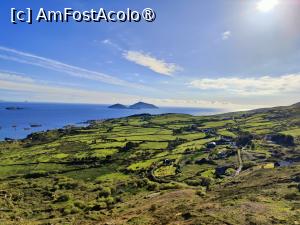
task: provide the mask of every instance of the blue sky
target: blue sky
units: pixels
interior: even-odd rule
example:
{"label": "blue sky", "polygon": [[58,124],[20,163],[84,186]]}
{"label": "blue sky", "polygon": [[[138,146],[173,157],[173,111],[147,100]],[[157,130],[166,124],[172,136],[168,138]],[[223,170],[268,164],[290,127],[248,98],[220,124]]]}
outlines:
{"label": "blue sky", "polygon": [[[210,0],[204,1],[194,0],[184,1],[174,0],[132,1],[113,1],[105,0],[101,1],[71,0],[61,1],[55,0],[44,2],[33,0],[25,1],[3,0],[0,6],[0,99],[10,101],[68,102],[89,103],[113,103],[118,102],[127,104],[142,100],[161,105],[227,108],[233,109],[254,108],[260,106],[285,105],[300,101],[300,0]],[[156,11],[157,19],[152,23],[143,22],[137,23],[41,23],[13,25],[10,21],[10,11],[11,7],[19,9],[32,8],[35,13],[42,7],[48,10],[62,10],[66,7],[81,10],[97,9],[102,7],[108,10],[142,10],[149,7]]]}

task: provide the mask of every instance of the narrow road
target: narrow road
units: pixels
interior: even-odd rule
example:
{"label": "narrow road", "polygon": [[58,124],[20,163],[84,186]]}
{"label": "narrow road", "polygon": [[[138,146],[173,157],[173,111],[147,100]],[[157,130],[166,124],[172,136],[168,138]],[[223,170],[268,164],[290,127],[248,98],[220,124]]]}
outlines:
{"label": "narrow road", "polygon": [[238,163],[239,167],[238,168],[236,171],[235,176],[238,176],[241,171],[242,171],[243,165],[241,154],[241,153],[244,148],[240,149],[239,148],[237,149]]}

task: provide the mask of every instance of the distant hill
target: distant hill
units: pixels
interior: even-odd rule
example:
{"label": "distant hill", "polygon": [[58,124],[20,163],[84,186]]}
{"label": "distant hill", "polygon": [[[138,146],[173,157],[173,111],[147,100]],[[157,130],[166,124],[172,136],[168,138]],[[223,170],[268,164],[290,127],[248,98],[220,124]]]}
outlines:
{"label": "distant hill", "polygon": [[122,104],[115,104],[110,106],[107,108],[116,109],[128,109],[128,107]]}
{"label": "distant hill", "polygon": [[142,102],[137,102],[139,103],[136,103],[132,105],[128,106],[128,107],[122,104],[116,104],[109,106],[109,108],[114,109],[157,109],[158,107],[152,104],[150,104]]}
{"label": "distant hill", "polygon": [[134,104],[128,107],[131,109],[157,109],[158,107],[152,104],[150,104],[142,102],[139,102]]}
{"label": "distant hill", "polygon": [[300,102],[297,103],[292,105],[292,107],[296,108],[300,108]]}

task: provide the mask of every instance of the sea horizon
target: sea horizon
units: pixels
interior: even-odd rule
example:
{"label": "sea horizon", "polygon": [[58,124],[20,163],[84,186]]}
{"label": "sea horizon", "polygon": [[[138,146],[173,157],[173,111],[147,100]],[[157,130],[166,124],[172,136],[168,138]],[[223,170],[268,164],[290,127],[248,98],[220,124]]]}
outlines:
{"label": "sea horizon", "polygon": [[[109,109],[110,104],[75,103],[60,103],[38,102],[23,102],[1,101],[0,104],[0,142],[6,138],[15,139],[21,139],[25,138],[32,133],[62,128],[69,125],[82,126],[89,121],[96,120],[101,120],[121,118],[138,114],[148,113],[152,115],[157,115],[169,113],[174,113],[187,114],[197,116],[203,116],[228,112],[224,109],[220,109],[201,107],[203,108],[195,107],[164,107],[158,106],[158,109]],[[6,107],[20,107],[20,109],[11,110],[7,110]]]}

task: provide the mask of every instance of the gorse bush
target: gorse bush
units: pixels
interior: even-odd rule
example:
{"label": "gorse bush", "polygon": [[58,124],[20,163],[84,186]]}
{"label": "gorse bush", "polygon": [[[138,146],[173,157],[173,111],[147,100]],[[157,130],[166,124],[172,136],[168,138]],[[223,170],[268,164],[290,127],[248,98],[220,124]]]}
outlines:
{"label": "gorse bush", "polygon": [[147,190],[152,191],[157,191],[159,189],[159,185],[157,183],[153,182],[149,181],[151,182],[148,182],[147,186]]}
{"label": "gorse bush", "polygon": [[75,206],[80,209],[84,209],[88,207],[87,206],[85,202],[78,200],[74,202],[74,206]]}
{"label": "gorse bush", "polygon": [[87,143],[80,141],[64,141],[63,143],[62,141],[58,147],[58,150],[63,153],[65,153],[77,151],[86,151],[90,149],[91,147]]}
{"label": "gorse bush", "polygon": [[253,138],[254,138],[252,134],[248,133],[244,133],[244,134],[239,135],[236,141],[236,145],[239,147],[251,146]]}
{"label": "gorse bush", "polygon": [[137,143],[129,141],[129,142],[126,143],[124,147],[120,149],[122,151],[127,152],[125,151],[129,151],[133,149],[134,149],[134,148],[139,146],[139,143]]}
{"label": "gorse bush", "polygon": [[206,191],[202,188],[201,188],[196,191],[196,195],[200,196],[201,197],[207,196],[206,195]]}
{"label": "gorse bush", "polygon": [[160,186],[160,190],[164,190],[175,189],[180,189],[184,187],[182,184],[176,183],[174,183],[170,182],[172,183],[168,183],[162,184]]}
{"label": "gorse bush", "polygon": [[290,135],[280,134],[275,134],[271,136],[271,140],[276,143],[281,145],[288,146],[293,146],[295,145],[294,138],[294,137]]}
{"label": "gorse bush", "polygon": [[107,208],[108,207],[106,202],[99,202],[93,205],[90,205],[89,210],[95,211],[99,211]]}
{"label": "gorse bush", "polygon": [[200,186],[202,182],[200,178],[199,180],[186,180],[185,183],[191,186]]}
{"label": "gorse bush", "polygon": [[186,140],[179,138],[177,138],[174,140],[169,141],[167,148],[169,150],[171,150],[182,144],[186,142]]}
{"label": "gorse bush", "polygon": [[236,170],[232,168],[228,168],[227,170],[226,168],[225,175],[228,176],[233,176],[235,174]]}
{"label": "gorse bush", "polygon": [[75,189],[79,187],[79,184],[73,181],[74,182],[66,182],[58,183],[59,188],[62,189],[70,190],[71,189]]}
{"label": "gorse bush", "polygon": [[29,173],[25,175],[24,174],[24,178],[28,179],[32,178],[36,178],[45,177],[49,175],[49,173],[45,171],[37,171]]}
{"label": "gorse bush", "polygon": [[98,196],[98,197],[102,198],[100,197],[109,197],[111,194],[111,189],[108,187],[101,187],[103,188],[99,191]]}
{"label": "gorse bush", "polygon": [[68,194],[61,194],[56,198],[55,202],[66,202],[70,200],[71,198],[72,197]]}

